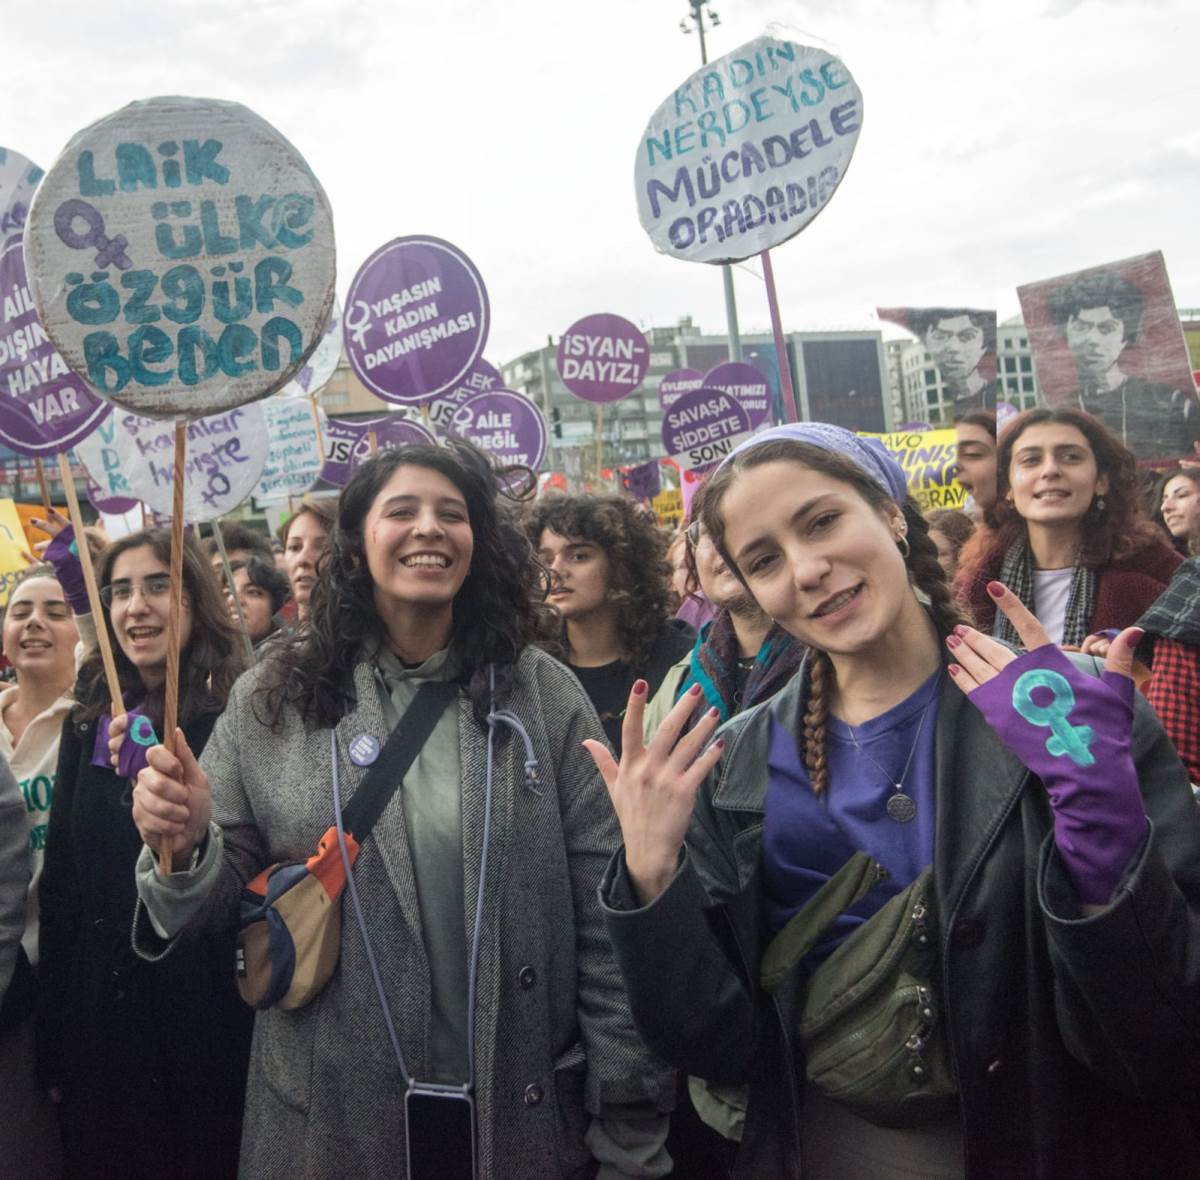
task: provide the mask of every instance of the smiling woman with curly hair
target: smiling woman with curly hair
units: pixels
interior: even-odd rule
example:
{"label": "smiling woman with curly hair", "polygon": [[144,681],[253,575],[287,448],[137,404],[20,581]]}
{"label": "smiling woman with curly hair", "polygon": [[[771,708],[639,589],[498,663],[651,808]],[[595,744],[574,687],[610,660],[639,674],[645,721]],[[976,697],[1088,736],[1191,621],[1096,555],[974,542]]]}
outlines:
{"label": "smiling woman with curly hair", "polygon": [[619,496],[580,495],[550,499],[538,504],[526,520],[526,531],[540,559],[552,574],[549,603],[562,616],[564,656],[595,706],[611,745],[619,752],[624,703],[636,678],[646,679],[652,697],[667,670],[690,650],[695,633],[681,621],[670,619],[666,538],[652,518],[638,511],[632,502]]}

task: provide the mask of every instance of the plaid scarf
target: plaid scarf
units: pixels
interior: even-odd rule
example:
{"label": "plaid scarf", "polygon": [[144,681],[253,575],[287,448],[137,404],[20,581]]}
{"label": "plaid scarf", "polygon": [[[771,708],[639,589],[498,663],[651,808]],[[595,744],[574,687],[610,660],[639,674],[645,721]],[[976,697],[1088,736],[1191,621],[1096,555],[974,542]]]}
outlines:
{"label": "plaid scarf", "polygon": [[1192,557],[1185,561],[1177,570],[1166,590],[1146,611],[1136,625],[1143,627],[1149,635],[1160,635],[1194,646],[1200,646],[1200,557]]}
{"label": "plaid scarf", "polygon": [[689,669],[676,694],[676,700],[694,684],[699,683],[709,706],[718,708],[722,723],[741,711],[771,697],[783,687],[799,667],[805,648],[776,623],[766,634],[738,698],[736,673],[739,650],[730,612],[722,609],[712,621],[704,626],[692,651]]}
{"label": "plaid scarf", "polygon": [[[1095,607],[1096,572],[1076,562],[1074,568],[1061,645],[1078,647],[1089,633],[1088,626]],[[1011,546],[1005,554],[1000,573],[999,580],[1013,592],[1028,609],[1036,614],[1032,557],[1027,541],[1022,541]],[[992,629],[992,636],[1017,648],[1022,646],[1020,638],[1009,619],[997,608]]]}

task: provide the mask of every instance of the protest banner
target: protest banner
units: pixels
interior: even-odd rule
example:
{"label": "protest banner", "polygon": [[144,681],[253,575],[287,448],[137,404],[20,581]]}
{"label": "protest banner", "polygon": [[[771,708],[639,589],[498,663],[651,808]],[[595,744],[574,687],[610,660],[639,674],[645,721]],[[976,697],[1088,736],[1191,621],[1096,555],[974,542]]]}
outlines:
{"label": "protest banner", "polygon": [[10,149],[0,147],[0,245],[13,237],[20,238],[23,234],[33,194],[44,173],[41,169],[20,154]]}
{"label": "protest banner", "polygon": [[572,324],[560,339],[556,356],[556,368],[565,387],[578,398],[595,403],[611,403],[629,395],[641,385],[649,365],[649,348],[643,333],[631,322],[618,315],[600,313],[586,316]]}
{"label": "protest banner", "polygon": [[108,494],[88,473],[86,485],[86,494],[89,501],[99,515],[123,516],[128,513],[138,510],[141,505],[141,501],[129,496]]}
{"label": "protest banner", "polygon": [[666,374],[660,381],[658,389],[660,408],[664,412],[671,408],[681,395],[698,388],[704,384],[703,375],[699,370],[688,368],[681,368]]}
{"label": "protest banner", "polygon": [[[314,411],[305,400],[290,398],[271,398],[261,402],[267,434],[267,451],[261,473],[252,493],[255,499],[263,504],[279,503],[309,490],[320,477],[324,459],[322,440],[325,427],[314,420]],[[323,412],[318,409],[315,414],[323,417]]]}
{"label": "protest banner", "polygon": [[659,524],[666,528],[677,528],[681,524],[684,514],[681,489],[676,488],[663,490],[653,498],[651,505]]}
{"label": "protest banner", "polygon": [[352,369],[366,387],[386,401],[411,405],[422,403],[462,382],[481,355],[490,328],[490,309],[485,286],[477,268],[463,252],[448,242],[429,236],[411,236],[394,239],[374,252],[358,269],[348,294],[343,320],[345,352]]}
{"label": "protest banner", "polygon": [[79,132],[49,170],[34,198],[26,234],[31,289],[43,326],[64,358],[97,392],[139,415],[195,418],[229,409],[281,389],[311,354],[330,316],[335,268],[331,211],[323,190],[296,149],[261,117],[238,103],[173,97],[137,101]]}
{"label": "protest banner", "polygon": [[956,435],[953,429],[938,429],[921,432],[898,432],[886,433],[858,432],[864,437],[878,438],[904,469],[909,491],[923,512],[943,508],[962,509],[966,499],[966,491],[957,480]]}
{"label": "protest banner", "polygon": [[502,381],[500,373],[489,363],[481,358],[472,367],[466,376],[455,388],[432,400],[429,404],[429,421],[431,426],[440,430],[447,429],[457,409],[466,401],[477,394],[501,387]]}
{"label": "protest banner", "polygon": [[625,491],[633,498],[640,501],[652,501],[661,492],[661,468],[659,460],[655,459],[648,462],[622,470],[622,481]]}
{"label": "protest banner", "polygon": [[493,389],[475,395],[464,402],[455,413],[447,430],[469,441],[489,454],[498,466],[525,466],[536,472],[544,457],[547,443],[545,422],[540,410],[526,397],[508,389]]}
{"label": "protest banner", "polygon": [[341,488],[347,483],[358,466],[372,455],[371,435],[375,440],[375,450],[395,449],[405,445],[438,445],[435,436],[418,423],[397,412],[370,419],[355,420],[333,417],[328,418],[325,434],[324,463],[321,470],[321,480]]}
{"label": "protest banner", "polygon": [[1020,286],[1018,292],[1041,389],[1048,406],[1076,406],[1102,419],[1144,463],[1195,456],[1200,436],[1200,410],[1186,344],[1162,254],[1155,252]]}
{"label": "protest banner", "polygon": [[[268,454],[267,427],[263,407],[254,403],[188,423],[184,486],[183,517],[188,524],[209,521],[232,510],[248,496],[257,484]],[[75,449],[89,476],[105,497],[128,497],[142,502],[164,516],[172,510],[174,423],[118,411]]]}
{"label": "protest banner", "polygon": [[771,396],[767,377],[752,365],[742,362],[726,362],[716,366],[704,376],[702,383],[705,388],[722,390],[731,396],[745,408],[749,417],[752,430],[769,421],[771,414]]}
{"label": "protest banner", "polygon": [[803,230],[826,205],[846,172],[862,127],[863,97],[845,64],[826,51],[764,35],[692,73],[656,110],[643,133],[635,161],[635,183],[640,221],[657,250],[688,261],[727,264],[760,255],[787,415],[790,421],[798,416],[782,328],[770,250]]}
{"label": "protest banner", "polygon": [[955,415],[975,409],[995,410],[997,396],[996,373],[997,312],[960,307],[890,308],[876,308],[879,318],[902,327],[918,338],[932,357],[947,390],[953,398]]}
{"label": "protest banner", "polygon": [[752,432],[748,411],[732,396],[720,390],[702,387],[682,396],[663,417],[662,436],[666,453],[675,459],[681,470],[706,470],[716,465]]}
{"label": "protest banner", "polygon": [[18,577],[29,565],[26,555],[30,547],[14,502],[11,498],[2,498],[0,502],[0,607],[4,606]]}

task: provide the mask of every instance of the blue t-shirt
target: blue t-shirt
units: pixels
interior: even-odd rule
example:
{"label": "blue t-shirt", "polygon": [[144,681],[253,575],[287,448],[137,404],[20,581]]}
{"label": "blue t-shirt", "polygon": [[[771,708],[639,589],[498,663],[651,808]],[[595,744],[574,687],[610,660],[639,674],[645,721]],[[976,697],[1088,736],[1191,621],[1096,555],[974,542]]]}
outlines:
{"label": "blue t-shirt", "polygon": [[[773,717],[768,758],[769,773],[762,848],[768,926],[776,933],[856,851],[865,851],[888,870],[889,876],[835,923],[810,957],[819,961],[884,903],[909,885],[933,859],[935,812],[935,760],[938,695],[942,674],[939,670],[901,704],[853,729],[858,745],[853,744],[850,727],[831,716],[827,722],[826,756],[830,774],[828,790],[819,798],[813,793],[795,736]],[[909,823],[896,823],[885,809],[911,753],[912,758],[902,782],[904,793],[916,804],[916,815]]]}

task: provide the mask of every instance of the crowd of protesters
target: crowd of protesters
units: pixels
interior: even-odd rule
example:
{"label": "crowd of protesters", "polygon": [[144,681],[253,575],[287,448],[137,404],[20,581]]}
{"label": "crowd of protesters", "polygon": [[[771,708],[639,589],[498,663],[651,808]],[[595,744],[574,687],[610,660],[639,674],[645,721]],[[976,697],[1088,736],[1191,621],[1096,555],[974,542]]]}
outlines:
{"label": "crowd of protesters", "polygon": [[[39,523],[54,538],[3,608],[3,651],[13,674],[0,706],[0,1177],[576,1178],[1126,1177],[1195,1175],[1200,1145],[1200,627],[1200,465],[1148,474],[1104,423],[1079,409],[1034,409],[1004,424],[975,409],[955,423],[964,508],[921,513],[898,465],[876,441],[815,422],[760,430],[711,473],[674,536],[630,498],[613,494],[522,496],[520,483],[466,443],[387,451],[361,464],[337,500],[305,499],[273,539],[240,524],[184,546],[177,733],[164,734],[171,535],[90,536],[104,618],[92,618],[71,527],[55,512]],[[339,917],[306,994],[282,895],[305,870]],[[250,998],[247,957],[266,947],[271,986]],[[111,701],[96,631],[110,642],[123,700]],[[265,896],[271,937],[255,945],[245,929]]]}

